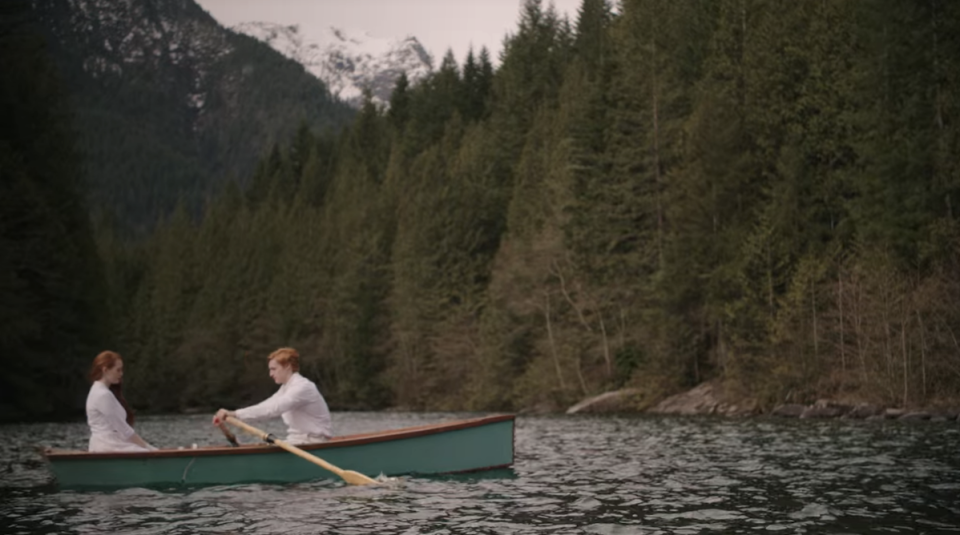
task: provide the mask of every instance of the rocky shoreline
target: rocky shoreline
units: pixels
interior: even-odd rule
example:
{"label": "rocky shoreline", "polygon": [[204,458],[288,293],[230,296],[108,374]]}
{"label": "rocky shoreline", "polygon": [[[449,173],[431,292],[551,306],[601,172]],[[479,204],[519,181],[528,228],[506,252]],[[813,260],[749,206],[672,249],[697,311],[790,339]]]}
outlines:
{"label": "rocky shoreline", "polygon": [[767,412],[761,410],[756,400],[729,400],[719,382],[714,381],[704,383],[688,391],[669,397],[652,407],[638,411],[641,392],[636,389],[624,389],[605,393],[586,399],[567,409],[566,414],[591,413],[637,412],[659,414],[746,416],[767,415],[775,417],[806,419],[840,419],[930,421],[937,422],[960,421],[960,408],[944,409],[910,410],[894,407],[885,407],[868,403],[842,403],[831,400],[819,400],[812,404],[782,404]]}

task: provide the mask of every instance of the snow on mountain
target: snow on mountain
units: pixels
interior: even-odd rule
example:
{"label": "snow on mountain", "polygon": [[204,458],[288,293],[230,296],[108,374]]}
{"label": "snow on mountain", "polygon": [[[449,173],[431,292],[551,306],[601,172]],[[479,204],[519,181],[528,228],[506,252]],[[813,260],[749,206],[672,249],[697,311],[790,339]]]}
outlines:
{"label": "snow on mountain", "polygon": [[365,32],[346,30],[330,26],[304,32],[299,25],[285,25],[263,22],[250,22],[232,26],[232,30],[255,38],[267,44],[285,56],[303,65],[308,71],[327,84],[332,94],[356,107],[362,103],[362,92],[364,88],[370,88],[375,103],[382,104],[388,101],[396,80],[404,71],[412,86],[432,71],[432,58],[415,37],[410,36],[403,39],[387,39],[375,37]]}
{"label": "snow on mountain", "polygon": [[[42,6],[52,14],[63,8],[67,27],[53,29],[54,33],[72,34],[73,38],[84,44],[88,55],[84,58],[83,69],[94,78],[110,75],[121,77],[125,68],[134,65],[151,65],[155,67],[164,63],[192,73],[192,88],[183,98],[189,106],[199,109],[203,107],[209,64],[231,53],[233,49],[224,34],[194,3],[186,1],[168,2],[165,9],[158,9],[147,1],[125,0],[69,0],[63,4]],[[43,0],[33,0],[38,10]],[[56,19],[48,14],[48,24]],[[172,83],[168,77],[160,83]]]}

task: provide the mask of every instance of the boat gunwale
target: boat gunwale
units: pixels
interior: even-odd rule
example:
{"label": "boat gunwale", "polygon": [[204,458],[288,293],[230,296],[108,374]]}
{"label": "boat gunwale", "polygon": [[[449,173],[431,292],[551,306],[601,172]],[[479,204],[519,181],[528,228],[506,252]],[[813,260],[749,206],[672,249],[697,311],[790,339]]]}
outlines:
{"label": "boat gunwale", "polygon": [[[67,461],[123,459],[129,460],[150,459],[155,458],[270,454],[284,451],[274,445],[261,443],[259,444],[245,444],[238,447],[226,446],[206,446],[197,448],[163,449],[146,452],[94,452],[71,450],[55,450],[45,449],[41,452],[46,459],[52,462]],[[303,451],[310,451],[361,445],[420,437],[462,430],[508,421],[515,421],[515,414],[503,414],[410,427],[335,437],[325,443],[297,445]]]}

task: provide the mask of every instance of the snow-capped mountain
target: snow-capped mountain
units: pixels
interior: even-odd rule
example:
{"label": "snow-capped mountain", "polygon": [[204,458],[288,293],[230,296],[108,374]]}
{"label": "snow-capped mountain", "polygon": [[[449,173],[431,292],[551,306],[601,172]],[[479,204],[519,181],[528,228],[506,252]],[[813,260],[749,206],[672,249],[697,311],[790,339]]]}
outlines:
{"label": "snow-capped mountain", "polygon": [[287,57],[299,63],[327,85],[331,93],[354,106],[361,105],[363,88],[370,88],[374,102],[381,104],[388,101],[396,80],[404,71],[412,85],[432,71],[432,58],[415,37],[410,36],[402,39],[385,39],[372,36],[365,32],[351,31],[329,26],[305,31],[298,25],[285,25],[262,22],[250,22],[233,26],[231,30],[251,36],[267,44]]}

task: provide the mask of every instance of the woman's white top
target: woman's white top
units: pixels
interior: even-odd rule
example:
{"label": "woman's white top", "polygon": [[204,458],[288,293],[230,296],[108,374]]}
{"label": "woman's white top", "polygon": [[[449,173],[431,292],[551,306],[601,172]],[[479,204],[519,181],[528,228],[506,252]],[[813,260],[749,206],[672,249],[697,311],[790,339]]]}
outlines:
{"label": "woman's white top", "polygon": [[298,373],[294,373],[279,389],[275,394],[261,403],[234,411],[238,419],[245,420],[255,420],[281,416],[288,427],[287,443],[299,444],[323,442],[332,436],[331,418],[327,404],[314,383]]}
{"label": "woman's white top", "polygon": [[89,446],[89,452],[144,451],[149,450],[131,441],[131,437],[135,435],[135,431],[126,421],[127,413],[115,396],[105,384],[100,381],[94,381],[89,392],[86,404],[87,421],[91,431]]}

